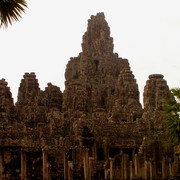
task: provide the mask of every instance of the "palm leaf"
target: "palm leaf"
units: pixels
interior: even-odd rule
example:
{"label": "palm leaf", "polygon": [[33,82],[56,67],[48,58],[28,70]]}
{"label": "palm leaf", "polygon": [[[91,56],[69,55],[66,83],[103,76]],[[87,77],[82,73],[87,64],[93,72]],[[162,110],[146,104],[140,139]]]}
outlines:
{"label": "palm leaf", "polygon": [[163,108],[164,108],[165,119],[166,129],[166,133],[169,139],[174,142],[180,142],[180,114],[179,116],[180,110],[180,102],[179,104],[180,96],[180,89],[178,88],[171,90],[170,98],[166,99],[164,102]]}
{"label": "palm leaf", "polygon": [[175,97],[179,100],[180,100],[180,88],[174,88],[170,90],[172,91],[172,92]]}
{"label": "palm leaf", "polygon": [[12,22],[15,21],[19,21],[19,18],[21,18],[21,13],[25,11],[25,9],[23,8],[27,7],[27,4],[25,0],[0,0],[0,17],[1,23],[0,27],[3,26],[7,28],[9,23],[11,26],[12,24]]}

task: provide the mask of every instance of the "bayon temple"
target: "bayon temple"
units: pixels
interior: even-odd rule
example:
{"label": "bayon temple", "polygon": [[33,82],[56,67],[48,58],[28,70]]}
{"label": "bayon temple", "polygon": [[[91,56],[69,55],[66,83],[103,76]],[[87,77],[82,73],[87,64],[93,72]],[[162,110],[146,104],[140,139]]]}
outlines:
{"label": "bayon temple", "polygon": [[178,156],[180,153],[180,149],[174,147],[167,139],[165,135],[165,127],[163,115],[163,103],[164,99],[169,97],[170,90],[162,74],[150,74],[144,88],[143,99],[143,108],[139,100],[139,92],[137,83],[129,64],[129,60],[121,58],[118,54],[113,52],[113,39],[110,35],[110,29],[106,21],[103,13],[99,13],[95,16],[92,16],[88,21],[88,27],[82,39],[82,50],[77,57],[71,58],[67,64],[65,75],[65,89],[62,93],[60,88],[50,83],[48,83],[44,91],[40,89],[37,78],[34,72],[24,74],[19,87],[17,102],[14,104],[11,92],[5,79],[0,79],[0,179],[13,180],[19,179],[23,180],[27,179],[31,180],[58,180],[62,179],[75,180],[98,180],[102,179],[109,180],[119,180],[140,179],[149,180],[168,179],[174,176],[178,170]]}

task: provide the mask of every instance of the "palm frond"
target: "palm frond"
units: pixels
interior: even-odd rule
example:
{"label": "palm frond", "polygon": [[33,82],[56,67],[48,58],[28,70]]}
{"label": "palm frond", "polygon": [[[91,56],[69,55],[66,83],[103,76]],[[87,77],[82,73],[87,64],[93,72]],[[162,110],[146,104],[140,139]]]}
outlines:
{"label": "palm frond", "polygon": [[175,97],[179,100],[180,100],[180,88],[174,88],[170,90],[172,91],[172,92]]}
{"label": "palm frond", "polygon": [[27,4],[25,0],[0,0],[0,17],[1,23],[0,27],[3,26],[7,28],[9,23],[11,26],[14,21],[19,21],[19,18],[21,18],[21,13],[24,12],[25,12],[25,8],[27,7]]}
{"label": "palm frond", "polygon": [[163,105],[165,117],[166,131],[166,133],[169,139],[174,142],[180,143],[180,103],[177,102],[178,98],[180,98],[180,89],[178,88],[171,90],[170,98],[169,98],[165,100]]}

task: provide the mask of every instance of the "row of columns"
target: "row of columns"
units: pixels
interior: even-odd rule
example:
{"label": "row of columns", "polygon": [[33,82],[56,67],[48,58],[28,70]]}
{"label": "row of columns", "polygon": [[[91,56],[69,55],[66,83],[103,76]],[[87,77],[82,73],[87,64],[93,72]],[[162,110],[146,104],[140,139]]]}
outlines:
{"label": "row of columns", "polygon": [[[27,177],[27,158],[26,153],[25,151],[21,151],[21,180],[25,180]],[[43,180],[48,180],[49,178],[48,163],[48,157],[47,152],[46,150],[42,150],[43,158]],[[4,177],[3,176],[4,169],[3,156],[1,152],[0,154],[0,180],[3,180]]]}
{"label": "row of columns", "polygon": [[[123,154],[121,157],[121,168],[120,172],[121,172],[120,178],[124,180],[130,179],[130,180],[134,179],[138,179],[138,178],[146,180],[152,180],[157,179],[157,175],[156,168],[153,161],[147,161],[143,158],[144,159],[142,162],[142,157],[135,154],[134,161],[129,161],[128,155],[127,154]],[[173,176],[174,175],[174,171],[173,170],[175,165],[172,163],[170,157],[167,161],[164,156],[162,159],[162,165],[161,170],[162,168],[161,177],[162,179],[166,179]],[[109,158],[110,168],[109,167],[110,173],[110,180],[113,180],[114,178],[114,168],[113,166],[114,160],[113,158]],[[108,179],[107,174],[105,169],[105,179]],[[129,166],[129,171],[128,168],[128,164]],[[168,160],[168,164],[167,162]]]}
{"label": "row of columns", "polygon": [[[120,179],[126,180],[130,178],[131,180],[133,176],[133,170],[132,161],[129,162],[129,158],[127,154],[122,154],[121,157],[121,164],[119,178]],[[106,174],[107,169],[105,169],[105,175],[105,179],[108,179],[113,180],[114,178],[114,169],[113,165],[114,161],[114,158],[109,158],[110,170],[109,168],[110,172],[109,177],[106,175],[107,173]],[[128,173],[128,166],[129,164],[129,169],[130,173]]]}
{"label": "row of columns", "polygon": [[[47,150],[42,150],[43,164],[43,180],[47,180],[49,179],[49,175],[48,162],[48,155]],[[25,180],[27,177],[27,163],[26,152],[22,151],[21,152],[21,180]]]}
{"label": "row of columns", "polygon": [[[129,161],[129,158],[127,154],[122,154],[121,157],[121,171],[120,169],[122,179],[126,180],[127,179],[141,178],[146,180],[149,179],[151,180],[156,179],[156,168],[153,161],[146,161],[146,160],[143,156],[135,154],[133,158],[133,161]],[[93,179],[94,175],[94,157],[89,157],[89,151],[88,149],[84,149],[82,153],[83,155],[84,177],[85,180],[89,180]],[[171,161],[171,159],[168,160],[168,164],[167,165],[167,160],[163,156],[162,161],[162,179],[165,179],[174,175],[174,174],[173,170],[175,165]],[[73,162],[68,160],[68,157],[65,151],[64,158],[64,179],[72,180],[73,178]],[[43,166],[43,180],[47,180],[51,178],[49,176],[48,157],[48,151],[46,150],[42,150]],[[25,151],[21,151],[21,180],[25,180],[27,176],[27,160],[26,153]],[[114,171],[113,166],[114,159],[113,158],[109,158],[110,167],[109,168],[110,174],[109,176],[110,180],[113,180]],[[0,180],[4,179],[3,178],[3,157],[1,152],[0,154]],[[107,173],[105,168],[105,179],[107,179],[108,178]]]}
{"label": "row of columns", "polygon": [[[129,155],[127,154],[123,154],[122,152],[121,157],[121,167],[120,171],[121,175],[120,175],[123,180],[132,179],[136,179],[140,178],[146,180],[152,180],[157,178],[157,172],[155,164],[152,160],[148,161],[146,159],[144,155],[140,154],[134,154],[132,161],[129,161]],[[84,178],[85,180],[89,180],[93,179],[94,175],[94,165],[95,161],[94,157],[89,157],[89,151],[90,150],[86,149],[82,152],[83,158],[84,174]],[[171,161],[171,159],[168,160],[169,162],[167,163],[167,159],[163,158],[162,157],[161,177],[162,179],[166,179],[169,177],[173,176],[173,173],[174,165]],[[107,179],[113,180],[114,178],[114,168],[113,164],[114,162],[114,158],[109,158],[109,171],[108,169],[105,168],[104,170],[105,176],[104,174],[106,180]],[[73,179],[72,175],[73,161],[69,161],[65,160],[68,162],[64,164],[65,169],[64,172],[65,172],[64,179],[72,180]],[[109,174],[108,176],[108,170]]]}
{"label": "row of columns", "polygon": [[[89,149],[84,149],[82,153],[83,157],[83,161],[84,173],[84,180],[89,180],[93,179],[94,175],[94,157],[89,157]],[[67,180],[67,179],[69,180],[73,180],[73,172],[72,174],[73,168],[73,163],[72,161],[68,161],[67,154],[64,154],[64,179]]]}

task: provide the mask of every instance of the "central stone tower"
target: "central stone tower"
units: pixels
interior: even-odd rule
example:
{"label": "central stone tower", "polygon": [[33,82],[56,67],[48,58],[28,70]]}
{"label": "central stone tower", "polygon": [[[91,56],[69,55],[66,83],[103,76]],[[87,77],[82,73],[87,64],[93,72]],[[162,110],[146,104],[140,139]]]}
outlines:
{"label": "central stone tower", "polygon": [[[67,65],[65,76],[66,79],[65,84],[65,89],[63,99],[63,108],[66,113],[72,116],[75,112],[78,117],[81,114],[92,117],[93,112],[98,112],[96,111],[104,112],[107,121],[131,121],[135,120],[138,115],[137,111],[141,113],[141,106],[139,102],[139,94],[138,87],[129,66],[128,60],[118,57],[118,54],[113,52],[113,39],[110,35],[110,29],[106,21],[103,13],[98,13],[97,16],[91,16],[91,18],[88,22],[87,32],[83,35],[82,50],[78,57],[71,58]],[[132,111],[128,108],[133,105]],[[129,118],[123,118],[128,114]]]}

